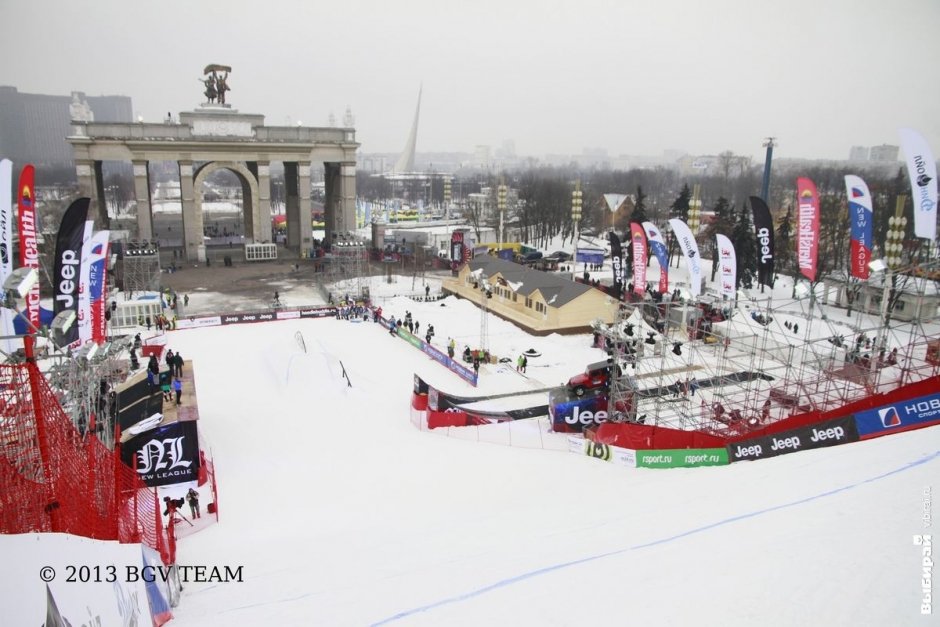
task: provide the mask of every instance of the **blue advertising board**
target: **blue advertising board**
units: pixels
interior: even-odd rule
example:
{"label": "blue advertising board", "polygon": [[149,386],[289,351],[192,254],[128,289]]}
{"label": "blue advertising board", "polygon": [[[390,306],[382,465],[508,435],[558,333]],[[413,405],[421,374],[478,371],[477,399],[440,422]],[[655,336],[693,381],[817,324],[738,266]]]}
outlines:
{"label": "blue advertising board", "polygon": [[940,423],[940,394],[932,394],[860,412],[854,413],[859,439],[865,439],[927,426]]}
{"label": "blue advertising board", "polygon": [[553,430],[557,432],[580,432],[586,426],[607,421],[607,397],[600,395],[591,397],[584,397],[560,402],[550,397],[549,410],[553,425]]}
{"label": "blue advertising board", "polygon": [[576,262],[581,263],[602,264],[604,261],[604,250],[578,249],[576,253]]}

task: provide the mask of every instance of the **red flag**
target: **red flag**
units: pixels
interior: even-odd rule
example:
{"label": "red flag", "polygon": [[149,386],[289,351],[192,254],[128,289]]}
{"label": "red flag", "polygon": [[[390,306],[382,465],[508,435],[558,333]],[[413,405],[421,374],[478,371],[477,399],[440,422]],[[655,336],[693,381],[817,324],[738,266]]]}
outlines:
{"label": "red flag", "polygon": [[800,176],[797,180],[797,198],[798,202],[797,223],[797,258],[800,271],[810,282],[816,281],[819,232],[819,201],[817,189],[812,180]]}
{"label": "red flag", "polygon": [[639,296],[644,296],[646,285],[647,247],[645,231],[641,224],[634,222],[630,224],[633,256],[633,292]]}
{"label": "red flag", "polygon": [[[37,239],[34,178],[34,166],[28,163],[22,169],[17,190],[18,206],[18,229],[20,245],[20,266],[34,268],[39,273],[39,263]],[[40,288],[38,280],[26,297],[27,318],[36,329],[40,327]]]}

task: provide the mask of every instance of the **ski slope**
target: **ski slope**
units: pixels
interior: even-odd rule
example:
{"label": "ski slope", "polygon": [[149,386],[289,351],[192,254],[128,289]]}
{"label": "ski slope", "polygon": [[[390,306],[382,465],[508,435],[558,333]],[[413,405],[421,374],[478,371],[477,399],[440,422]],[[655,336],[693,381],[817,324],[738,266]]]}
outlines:
{"label": "ski slope", "polygon": [[[183,353],[194,367],[202,433],[212,445],[219,481],[220,523],[180,541],[178,563],[244,567],[244,583],[189,584],[175,613],[177,625],[452,625],[717,624],[886,625],[921,624],[920,553],[911,536],[924,533],[924,493],[940,476],[940,428],[927,429],[860,443],[725,467],[668,470],[627,469],[567,453],[481,444],[416,430],[408,420],[413,372],[440,379],[441,367],[404,342],[390,337],[378,325],[323,319],[187,330],[170,333],[168,346]],[[354,386],[347,388],[333,364],[342,361]],[[301,330],[309,351],[303,355],[293,337]]]}

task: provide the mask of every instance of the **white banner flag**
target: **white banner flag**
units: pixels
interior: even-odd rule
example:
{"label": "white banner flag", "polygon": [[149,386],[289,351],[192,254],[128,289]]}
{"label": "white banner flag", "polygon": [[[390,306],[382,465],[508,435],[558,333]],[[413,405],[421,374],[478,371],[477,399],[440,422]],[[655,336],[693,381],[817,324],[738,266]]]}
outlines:
{"label": "white banner flag", "polygon": [[701,262],[696,241],[690,229],[686,223],[679,219],[674,218],[669,220],[670,224],[685,258],[690,280],[690,291],[693,297],[697,297],[701,292],[701,281],[702,277],[701,268]]}
{"label": "white banner flag", "polygon": [[918,133],[912,129],[902,128],[899,131],[903,151],[905,155],[913,196],[914,218],[914,233],[916,237],[926,238],[932,242],[936,240],[937,207],[938,193],[936,163],[926,140]]}
{"label": "white banner flag", "polygon": [[[0,284],[6,280],[12,272],[12,224],[13,220],[12,207],[12,162],[4,158],[0,163]],[[5,307],[0,307],[0,335],[5,336],[15,335],[13,320],[15,315],[14,311]],[[12,354],[16,348],[12,339],[0,340],[0,346],[6,354]]]}
{"label": "white banner flag", "polygon": [[603,195],[611,212],[616,212],[619,207],[623,203],[627,196],[623,194],[608,193]]}
{"label": "white banner flag", "polygon": [[78,340],[72,346],[80,346],[92,339],[91,302],[89,288],[89,279],[91,243],[93,228],[93,221],[87,220],[85,224],[79,270],[78,303],[77,323],[78,329]]}
{"label": "white banner flag", "polygon": [[716,262],[720,264],[720,276],[721,286],[720,293],[724,296],[734,299],[736,292],[736,255],[735,250],[731,241],[728,237],[722,234],[716,234],[717,246],[718,253]]}

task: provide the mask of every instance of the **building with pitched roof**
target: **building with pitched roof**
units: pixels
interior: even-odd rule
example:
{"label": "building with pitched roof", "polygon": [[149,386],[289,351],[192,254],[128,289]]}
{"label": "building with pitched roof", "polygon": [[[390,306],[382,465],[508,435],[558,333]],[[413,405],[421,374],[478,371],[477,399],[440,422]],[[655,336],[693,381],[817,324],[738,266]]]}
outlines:
{"label": "building with pitched roof", "polygon": [[617,319],[619,302],[603,292],[587,285],[575,282],[563,274],[543,272],[485,254],[473,259],[459,269],[457,277],[444,281],[443,290],[479,303],[485,297],[489,311],[520,326],[533,334],[542,335],[553,333],[578,333],[590,331],[592,322],[598,319],[609,325]]}

